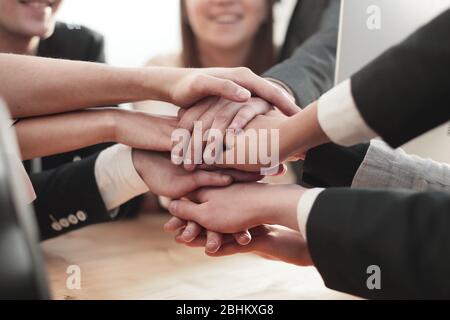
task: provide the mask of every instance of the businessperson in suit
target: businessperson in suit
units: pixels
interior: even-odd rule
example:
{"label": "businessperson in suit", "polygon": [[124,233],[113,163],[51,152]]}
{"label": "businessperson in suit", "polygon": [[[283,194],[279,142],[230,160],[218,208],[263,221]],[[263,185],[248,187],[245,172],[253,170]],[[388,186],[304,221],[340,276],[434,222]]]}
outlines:
{"label": "businessperson in suit", "polygon": [[[292,256],[286,258],[286,246],[289,242],[297,253],[296,263],[306,265],[315,264],[327,286],[333,289],[368,298],[450,298],[450,279],[447,275],[450,265],[449,229],[450,195],[448,187],[448,166],[443,165],[438,171],[428,171],[428,164],[422,160],[400,155],[406,163],[400,169],[416,173],[428,185],[400,182],[392,186],[411,187],[416,190],[387,188],[391,183],[380,184],[380,188],[353,189],[349,188],[305,189],[298,186],[277,186],[254,184],[235,185],[220,190],[206,189],[192,195],[200,205],[187,201],[173,201],[169,208],[173,214],[183,219],[196,221],[211,231],[227,233],[268,224],[279,224],[298,231],[296,240],[287,237],[285,231],[276,230],[262,240],[266,247],[254,243],[255,251],[265,249],[283,260],[292,262]],[[450,97],[446,81],[450,67],[450,48],[446,39],[450,21],[450,9],[382,55],[351,78],[327,93],[300,113],[277,126],[280,130],[282,158],[285,159],[294,154],[307,154],[313,147],[330,142],[347,147],[381,136],[393,149],[450,119]],[[391,162],[398,156],[394,151],[372,142],[367,152],[374,145]],[[372,287],[368,280],[374,267],[379,270],[380,284]],[[227,243],[223,249],[226,254],[245,251]],[[227,197],[233,197],[233,203],[226,202]],[[388,173],[390,177],[398,175],[395,171]],[[283,197],[285,201],[280,204],[278,200]]]}

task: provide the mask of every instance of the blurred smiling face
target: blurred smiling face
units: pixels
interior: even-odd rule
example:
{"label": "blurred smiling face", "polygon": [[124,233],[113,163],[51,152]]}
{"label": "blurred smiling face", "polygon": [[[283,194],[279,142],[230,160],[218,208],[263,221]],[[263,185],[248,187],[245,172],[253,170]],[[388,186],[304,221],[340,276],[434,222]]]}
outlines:
{"label": "blurred smiling face", "polygon": [[53,33],[55,25],[55,15],[62,1],[63,0],[0,0],[0,27],[6,31],[24,37],[32,37],[37,36],[43,38],[50,36]]}
{"label": "blurred smiling face", "polygon": [[187,17],[196,38],[207,44],[217,47],[226,48],[235,47],[252,40],[261,25],[266,19],[268,12],[268,0],[185,0]]}

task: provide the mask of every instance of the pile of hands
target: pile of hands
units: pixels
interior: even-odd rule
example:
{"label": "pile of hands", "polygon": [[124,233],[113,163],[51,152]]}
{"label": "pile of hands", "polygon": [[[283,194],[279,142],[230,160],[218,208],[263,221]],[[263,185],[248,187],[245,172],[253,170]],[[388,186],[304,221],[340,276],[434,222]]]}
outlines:
{"label": "pile of hands", "polygon": [[[263,165],[259,163],[241,164],[195,165],[193,144],[197,133],[207,138],[209,129],[219,130],[224,136],[231,135],[235,137],[249,129],[279,129],[286,119],[301,109],[274,108],[272,104],[278,100],[284,102],[287,96],[281,89],[272,84],[267,84],[272,91],[269,96],[271,103],[259,97],[248,97],[241,102],[215,97],[208,97],[187,108],[181,108],[177,118],[159,117],[144,113],[132,113],[128,122],[126,114],[120,115],[120,123],[117,127],[115,141],[133,146],[133,162],[138,173],[154,194],[172,199],[168,208],[173,217],[165,224],[164,230],[175,234],[175,240],[179,243],[192,247],[204,247],[207,255],[216,257],[240,253],[254,252],[267,258],[280,260],[302,266],[312,264],[304,237],[300,232],[297,221],[297,203],[305,190],[297,185],[277,185],[258,183],[263,177],[260,170]],[[191,133],[188,152],[182,155],[184,162],[180,165],[175,165],[171,160],[172,141],[171,137],[174,129],[184,129]],[[281,154],[274,175],[285,174],[285,166],[282,162],[288,160],[289,154]],[[202,150],[207,150],[213,142],[209,136],[203,143]],[[194,130],[194,122],[201,122],[203,131],[199,133]],[[225,153],[237,152],[232,144],[226,148]],[[254,150],[246,149],[247,159]],[[141,137],[142,129],[149,134]],[[283,137],[279,137],[282,144]]]}

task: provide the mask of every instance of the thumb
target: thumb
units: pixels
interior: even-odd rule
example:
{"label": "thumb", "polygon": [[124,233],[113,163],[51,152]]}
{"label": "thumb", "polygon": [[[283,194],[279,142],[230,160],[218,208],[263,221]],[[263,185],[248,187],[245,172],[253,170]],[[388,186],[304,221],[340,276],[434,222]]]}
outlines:
{"label": "thumb", "polygon": [[174,216],[179,218],[183,220],[192,221],[198,221],[199,215],[200,210],[199,209],[200,205],[194,203],[189,200],[175,200],[170,203],[168,209],[170,213]]}
{"label": "thumb", "polygon": [[244,102],[248,100],[251,96],[251,92],[233,81],[212,76],[205,76],[203,77],[198,77],[196,85],[198,89],[196,93],[202,97],[199,98],[203,98],[209,96],[216,96],[231,100],[237,102]]}
{"label": "thumb", "polygon": [[203,187],[211,186],[218,187],[226,186],[232,183],[233,180],[231,176],[223,174],[219,172],[198,170],[189,178],[195,183],[196,189]]}

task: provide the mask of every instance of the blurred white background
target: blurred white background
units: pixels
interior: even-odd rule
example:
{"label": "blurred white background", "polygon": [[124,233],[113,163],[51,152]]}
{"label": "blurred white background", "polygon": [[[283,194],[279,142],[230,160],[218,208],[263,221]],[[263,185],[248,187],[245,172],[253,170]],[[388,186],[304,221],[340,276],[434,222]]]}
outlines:
{"label": "blurred white background", "polygon": [[[59,20],[75,24],[81,24],[91,28],[103,34],[106,39],[107,60],[111,64],[121,66],[141,66],[153,56],[160,54],[179,51],[180,47],[179,6],[179,0],[65,0],[59,14]],[[296,0],[282,0],[275,8],[275,42],[281,45]]]}

